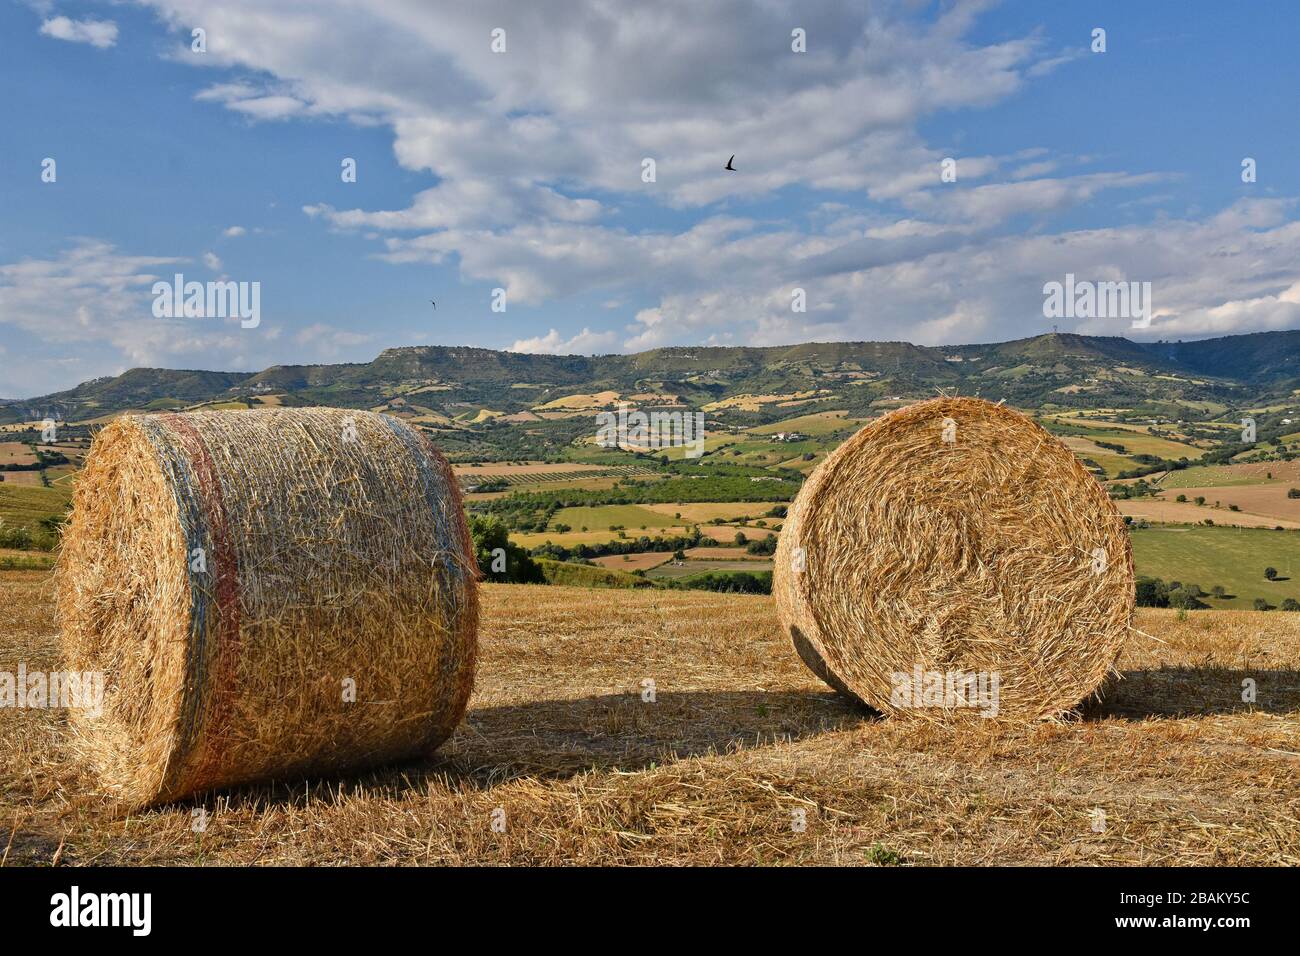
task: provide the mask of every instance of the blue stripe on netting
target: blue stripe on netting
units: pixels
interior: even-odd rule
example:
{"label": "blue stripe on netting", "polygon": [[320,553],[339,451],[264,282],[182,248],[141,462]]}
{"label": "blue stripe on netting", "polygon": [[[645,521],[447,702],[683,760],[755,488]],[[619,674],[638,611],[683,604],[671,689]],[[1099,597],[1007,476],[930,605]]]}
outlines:
{"label": "blue stripe on netting", "polygon": [[[186,542],[186,569],[190,594],[190,639],[188,648],[187,681],[192,691],[185,695],[186,709],[181,716],[180,738],[181,752],[188,750],[195,741],[201,705],[207,696],[206,667],[206,624],[212,599],[208,589],[212,580],[210,533],[204,513],[201,493],[186,454],[161,423],[148,417],[136,419],[157,454],[160,466],[176,497],[182,532]],[[192,567],[194,550],[202,548],[208,573],[195,572]]]}
{"label": "blue stripe on netting", "polygon": [[459,543],[453,536],[456,516],[446,516],[445,511],[448,501],[446,494],[445,480],[436,472],[423,442],[409,425],[391,416],[381,414],[380,417],[408,451],[420,478],[423,495],[434,517],[435,541],[438,549],[444,556],[447,567],[454,571],[464,571],[456,566],[459,555]]}

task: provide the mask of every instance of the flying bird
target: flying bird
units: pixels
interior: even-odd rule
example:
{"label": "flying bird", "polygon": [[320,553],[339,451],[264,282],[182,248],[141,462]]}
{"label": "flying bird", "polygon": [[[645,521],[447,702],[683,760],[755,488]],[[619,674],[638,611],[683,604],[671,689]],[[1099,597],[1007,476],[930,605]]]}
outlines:
{"label": "flying bird", "polygon": [[734,153],[729,159],[727,163],[724,168],[730,171],[736,171],[732,163],[734,160]]}
{"label": "flying bird", "polygon": [[432,300],[430,300],[433,307],[436,311],[436,301]]}

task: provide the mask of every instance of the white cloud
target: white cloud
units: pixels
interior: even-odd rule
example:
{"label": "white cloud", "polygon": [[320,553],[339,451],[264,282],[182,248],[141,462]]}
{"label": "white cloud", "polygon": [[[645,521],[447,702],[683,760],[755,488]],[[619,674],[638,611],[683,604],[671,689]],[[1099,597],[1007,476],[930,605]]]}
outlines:
{"label": "white cloud", "polygon": [[213,271],[220,271],[222,268],[222,261],[215,253],[208,251],[203,254],[202,259],[207,268]]}
{"label": "white cloud", "polygon": [[118,34],[118,28],[115,22],[89,19],[73,20],[66,16],[56,16],[46,20],[41,24],[40,34],[71,42],[86,43],[101,49],[115,46]]}
{"label": "white cloud", "polygon": [[[391,130],[395,158],[404,169],[436,175],[436,184],[387,209],[343,208],[318,200],[302,210],[328,227],[374,238],[390,263],[452,263],[465,279],[506,287],[512,305],[537,305],[596,292],[602,301],[644,304],[626,335],[587,329],[566,341],[556,329],[514,344],[528,350],[573,351],[697,341],[773,343],[821,338],[896,338],[933,343],[1005,338],[1043,331],[1041,283],[1065,275],[1152,281],[1158,315],[1150,334],[1274,327],[1292,314],[1294,210],[1285,202],[1242,202],[1211,218],[1129,224],[1146,191],[1174,179],[1168,172],[1087,169],[1097,158],[1059,155],[1031,144],[1007,155],[961,155],[958,145],[926,141],[934,117],[1004,103],[1027,85],[1083,56],[1082,48],[1053,48],[1040,33],[982,41],[974,29],[985,3],[922,4],[833,0],[811,8],[794,0],[700,4],[691,0],[559,0],[543,5],[449,4],[431,18],[425,0],[326,0],[268,14],[261,0],[138,0],[158,10],[182,38],[200,18],[208,29],[210,56],[185,61],[225,71],[196,98],[262,121],[322,116]],[[1061,215],[1105,199],[1124,211],[1125,225],[1050,232]],[[781,203],[784,189],[809,198],[805,215],[744,214],[751,200]],[[635,228],[627,208],[667,207],[654,228]],[[1093,322],[1078,330],[1132,335],[1125,321]],[[808,53],[789,52],[791,24],[807,29]],[[791,314],[789,290],[807,288],[809,312]],[[509,53],[490,52],[489,30],[506,28]],[[958,159],[958,183],[940,182],[940,159]],[[641,182],[643,157],[656,160],[657,182]],[[720,168],[734,152],[736,173]]]}
{"label": "white cloud", "polygon": [[184,272],[188,259],[168,256],[130,255],[103,241],[81,240],[49,259],[28,258],[0,265],[0,328],[10,341],[24,340],[24,361],[5,366],[5,391],[27,396],[42,394],[101,375],[117,374],[131,366],[224,369],[258,369],[280,362],[362,357],[347,350],[364,349],[364,358],[373,357],[372,336],[319,323],[301,330],[291,342],[280,343],[278,318],[264,314],[257,330],[241,329],[238,317],[159,319],[152,314],[154,281],[172,282],[174,272]]}
{"label": "white cloud", "polygon": [[245,227],[238,225],[232,225],[223,231],[222,235],[227,238],[233,238],[245,236],[248,230]]}
{"label": "white cloud", "polygon": [[584,354],[606,354],[617,349],[618,335],[614,332],[593,332],[588,328],[584,327],[581,332],[566,340],[552,327],[545,336],[517,340],[508,351],[527,353],[539,353],[565,355]]}
{"label": "white cloud", "polygon": [[348,350],[371,343],[375,337],[371,334],[356,332],[340,328],[324,323],[314,323],[299,330],[293,338],[298,346],[311,347],[316,355],[325,358],[337,358]]}

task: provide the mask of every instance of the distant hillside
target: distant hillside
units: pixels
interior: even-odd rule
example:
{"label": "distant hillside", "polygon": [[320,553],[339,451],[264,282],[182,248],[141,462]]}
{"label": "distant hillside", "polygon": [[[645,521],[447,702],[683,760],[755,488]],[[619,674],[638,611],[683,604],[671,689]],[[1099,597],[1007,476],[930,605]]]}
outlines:
{"label": "distant hillside", "polygon": [[0,423],[37,420],[50,415],[81,423],[131,410],[154,410],[220,403],[243,405],[325,405],[386,410],[437,431],[453,453],[507,453],[512,449],[538,454],[569,445],[590,429],[590,415],[621,400],[705,410],[721,426],[746,427],[831,408],[865,416],[878,407],[950,390],[1041,410],[1122,407],[1153,415],[1177,415],[1180,408],[1225,410],[1258,405],[1300,386],[1300,330],[1235,336],[1184,343],[1137,343],[1123,338],[1052,334],[1002,343],[933,347],[897,342],[808,343],[773,347],[670,347],[628,355],[566,356],[515,353],[459,346],[427,346],[386,349],[369,363],[272,367],[255,373],[138,369],[37,398],[0,403]]}
{"label": "distant hillside", "polygon": [[1300,331],[1275,331],[1176,343],[1156,343],[1144,345],[1143,349],[1149,354],[1186,370],[1253,383],[1262,382],[1294,383],[1300,379]]}

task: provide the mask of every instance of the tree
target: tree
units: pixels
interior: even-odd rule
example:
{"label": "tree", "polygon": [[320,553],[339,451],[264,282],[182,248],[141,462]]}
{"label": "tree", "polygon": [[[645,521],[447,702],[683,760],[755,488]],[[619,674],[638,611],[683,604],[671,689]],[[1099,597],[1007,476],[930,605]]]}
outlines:
{"label": "tree", "polygon": [[1270,566],[1265,568],[1264,574],[1265,578],[1270,581],[1274,581],[1277,577],[1278,573],[1276,569]]}
{"label": "tree", "polygon": [[1281,602],[1280,608],[1284,611],[1300,611],[1300,603],[1294,598],[1288,597]]}
{"label": "tree", "polygon": [[1204,609],[1209,606],[1199,600],[1190,587],[1184,587],[1171,590],[1168,595],[1168,606],[1182,610],[1189,610]]}
{"label": "tree", "polygon": [[1187,502],[1187,496],[1184,494],[1180,494],[1175,498],[1176,502],[1183,503]]}
{"label": "tree", "polygon": [[1136,582],[1135,588],[1137,605],[1144,607],[1169,607],[1168,593],[1163,581],[1157,578],[1139,577]]}
{"label": "tree", "polygon": [[1256,598],[1253,602],[1253,608],[1257,611],[1268,611],[1271,607],[1264,598]]}
{"label": "tree", "polygon": [[746,545],[748,538],[743,532],[737,531],[734,538],[735,545],[740,546]]}
{"label": "tree", "polygon": [[495,515],[470,517],[470,532],[479,569],[486,580],[515,583],[543,583],[545,579],[540,565],[531,558],[525,549],[510,542],[505,524]]}

